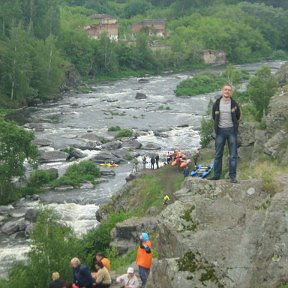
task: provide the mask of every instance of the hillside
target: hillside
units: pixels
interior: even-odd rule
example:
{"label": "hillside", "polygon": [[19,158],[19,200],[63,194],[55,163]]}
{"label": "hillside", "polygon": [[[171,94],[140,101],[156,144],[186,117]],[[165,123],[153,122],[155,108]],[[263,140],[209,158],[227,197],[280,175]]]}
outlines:
{"label": "hillside", "polygon": [[[116,225],[111,245],[128,249],[134,249],[137,234],[144,229],[150,233],[158,256],[153,261],[152,274],[147,287],[151,288],[194,287],[279,287],[287,281],[286,261],[288,254],[286,244],[288,239],[286,213],[288,201],[287,186],[288,175],[287,168],[287,144],[288,136],[287,125],[288,115],[287,111],[288,95],[273,97],[269,107],[269,113],[265,119],[267,126],[266,130],[259,130],[254,126],[253,134],[244,123],[240,132],[242,140],[239,150],[240,155],[239,184],[231,184],[224,179],[219,181],[200,180],[190,177],[186,178],[182,188],[172,195],[173,202],[158,215],[157,209],[150,208],[142,217],[134,217]],[[136,178],[120,191],[116,198],[111,203],[112,210],[127,211],[131,210],[131,203],[139,203],[138,186],[132,185]],[[163,176],[163,171],[155,171],[156,175]],[[248,173],[241,171],[244,167],[250,169]],[[167,175],[167,183],[171,182],[169,179],[171,174]],[[125,249],[121,249],[121,253],[125,253]]]}

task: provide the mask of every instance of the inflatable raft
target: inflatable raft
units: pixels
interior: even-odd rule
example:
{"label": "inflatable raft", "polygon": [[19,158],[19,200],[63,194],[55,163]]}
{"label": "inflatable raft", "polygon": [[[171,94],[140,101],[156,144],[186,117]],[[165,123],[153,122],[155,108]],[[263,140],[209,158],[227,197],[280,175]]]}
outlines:
{"label": "inflatable raft", "polygon": [[197,165],[195,170],[194,170],[189,174],[193,177],[195,177],[204,178],[209,175],[213,168],[214,164],[214,163],[209,164],[211,165],[205,166],[202,164]]}

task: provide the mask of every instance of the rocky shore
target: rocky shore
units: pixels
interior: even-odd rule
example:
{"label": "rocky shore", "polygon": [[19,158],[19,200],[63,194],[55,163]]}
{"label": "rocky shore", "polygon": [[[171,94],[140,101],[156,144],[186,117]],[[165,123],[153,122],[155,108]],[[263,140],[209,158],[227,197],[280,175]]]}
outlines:
{"label": "rocky shore", "polygon": [[[225,180],[212,181],[188,177],[184,182],[182,189],[173,194],[173,203],[169,204],[159,215],[152,207],[143,218],[132,218],[117,224],[112,234],[113,239],[111,246],[116,247],[121,254],[125,254],[129,249],[135,248],[138,233],[144,230],[151,234],[159,257],[153,259],[153,267],[147,288],[164,288],[180,287],[184,288],[199,287],[227,287],[236,288],[259,287],[276,288],[287,281],[288,233],[287,214],[288,198],[287,173],[283,172],[274,176],[273,180],[276,186],[267,186],[267,179],[258,179],[240,180],[238,184],[232,184]],[[248,123],[240,125],[240,145],[239,149],[240,161],[249,161],[251,167],[257,163],[260,152],[264,152],[268,161],[272,157],[279,157],[280,165],[287,165],[287,123],[288,115],[287,111],[288,99],[287,95],[272,99],[269,109],[269,113],[265,119],[266,129],[262,130]],[[109,205],[101,208],[97,214],[98,221],[104,219],[111,209],[115,211],[129,211],[132,199],[136,195],[130,182],[114,196]]]}

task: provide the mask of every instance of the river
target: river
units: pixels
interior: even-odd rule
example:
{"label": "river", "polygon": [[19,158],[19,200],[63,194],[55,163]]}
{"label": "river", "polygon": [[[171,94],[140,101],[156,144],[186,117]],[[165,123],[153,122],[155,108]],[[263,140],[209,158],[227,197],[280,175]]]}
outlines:
{"label": "river", "polygon": [[[82,94],[70,93],[56,103],[50,103],[37,107],[31,116],[31,123],[41,123],[42,129],[34,131],[36,139],[50,140],[51,146],[42,149],[59,149],[69,145],[81,144],[84,138],[90,133],[110,139],[114,136],[107,129],[113,126],[132,129],[137,136],[137,140],[141,143],[153,143],[158,145],[162,148],[158,152],[163,161],[168,150],[178,149],[191,152],[200,146],[199,130],[202,117],[207,114],[207,109],[210,99],[214,100],[219,93],[217,92],[191,97],[177,98],[174,94],[177,84],[193,74],[193,72],[146,77],[144,84],[136,78],[132,78],[99,84],[91,85],[91,92]],[[98,224],[95,218],[95,213],[101,204],[106,202],[112,195],[124,185],[126,176],[130,174],[132,167],[131,162],[115,168],[116,175],[92,189],[76,189],[68,191],[48,191],[40,196],[40,200],[36,201],[21,200],[19,206],[28,207],[41,206],[51,208],[58,212],[63,220],[70,225],[79,236]],[[9,237],[0,234],[0,275],[5,275],[6,267],[18,260],[25,259],[25,254],[30,248],[26,239]],[[57,168],[62,175],[70,163],[66,162],[43,163],[39,168]],[[253,73],[264,63],[244,65],[238,67]],[[284,63],[280,61],[266,63],[274,72]],[[96,150],[84,150],[87,155],[86,159],[100,152]],[[139,100],[135,98],[137,92],[144,93],[148,98]],[[150,151],[140,151],[142,155]]]}

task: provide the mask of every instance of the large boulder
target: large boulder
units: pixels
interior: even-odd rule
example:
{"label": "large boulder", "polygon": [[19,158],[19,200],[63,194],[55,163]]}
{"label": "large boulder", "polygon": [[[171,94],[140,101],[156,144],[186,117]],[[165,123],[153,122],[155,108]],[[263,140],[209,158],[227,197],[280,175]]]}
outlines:
{"label": "large boulder", "polygon": [[255,124],[253,123],[241,123],[239,126],[238,141],[239,146],[245,146],[245,147],[249,146],[253,146],[253,145],[255,141]]}
{"label": "large boulder", "polygon": [[161,150],[161,146],[157,144],[149,142],[145,142],[147,143],[143,143],[141,149],[146,150]]}
{"label": "large boulder", "polygon": [[128,148],[135,149],[140,149],[142,145],[140,142],[135,139],[125,139],[124,141],[123,139],[122,146],[123,148],[127,148],[130,149]]}
{"label": "large boulder", "polygon": [[286,246],[288,239],[288,225],[285,217],[288,203],[288,188],[272,196],[263,190],[263,185],[261,180],[242,181],[238,184],[232,184],[224,180],[210,181],[193,178],[186,178],[183,189],[178,191],[174,194],[176,201],[165,209],[159,216],[159,243],[158,252],[159,262],[154,263],[151,280],[147,287],[159,288],[164,287],[227,287],[231,288],[262,287],[272,287],[276,279],[282,278],[286,276],[288,250]]}
{"label": "large boulder", "polygon": [[1,230],[4,234],[11,235],[15,233],[20,231],[24,231],[26,227],[28,224],[23,217],[19,219],[13,220],[6,223],[1,227]]}
{"label": "large boulder", "polygon": [[44,145],[44,147],[47,146],[51,146],[51,144],[52,144],[50,140],[46,139],[36,139],[32,141],[33,144],[39,146],[43,147]]}
{"label": "large boulder", "polygon": [[146,99],[147,98],[146,94],[138,92],[137,91],[135,98],[135,99],[139,99],[137,100],[142,99]]}
{"label": "large boulder", "polygon": [[125,160],[121,158],[117,157],[110,152],[106,151],[103,151],[101,152],[93,157],[94,158],[90,159],[97,163],[113,162],[117,164],[124,163],[125,163]]}
{"label": "large boulder", "polygon": [[68,158],[69,154],[65,152],[61,151],[50,151],[44,152],[43,150],[40,154],[38,159],[40,163],[60,162],[64,162]]}
{"label": "large boulder", "polygon": [[122,146],[122,142],[118,140],[114,141],[112,141],[102,145],[102,148],[108,150],[116,150],[121,148]]}

